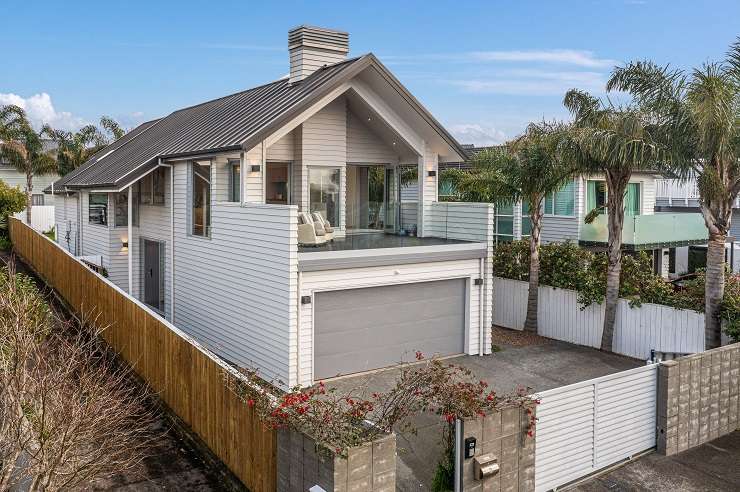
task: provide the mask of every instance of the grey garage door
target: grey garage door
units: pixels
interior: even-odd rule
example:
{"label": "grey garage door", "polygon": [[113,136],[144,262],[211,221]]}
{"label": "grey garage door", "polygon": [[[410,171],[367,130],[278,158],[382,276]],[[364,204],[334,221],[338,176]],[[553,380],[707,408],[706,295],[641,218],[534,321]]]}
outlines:
{"label": "grey garage door", "polygon": [[427,355],[449,355],[463,353],[466,315],[466,279],[447,280],[316,293],[314,311],[315,348],[314,353],[314,380],[390,366],[401,361],[412,361],[417,350]]}

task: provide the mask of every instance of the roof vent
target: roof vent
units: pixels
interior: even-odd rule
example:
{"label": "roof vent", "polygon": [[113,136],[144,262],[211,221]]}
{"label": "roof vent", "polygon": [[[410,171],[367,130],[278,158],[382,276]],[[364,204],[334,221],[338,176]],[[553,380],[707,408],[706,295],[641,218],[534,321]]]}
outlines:
{"label": "roof vent", "polygon": [[288,40],[290,59],[290,74],[289,79],[290,83],[301,81],[323,66],[344,61],[349,51],[349,34],[345,32],[324,28],[302,25],[289,31]]}

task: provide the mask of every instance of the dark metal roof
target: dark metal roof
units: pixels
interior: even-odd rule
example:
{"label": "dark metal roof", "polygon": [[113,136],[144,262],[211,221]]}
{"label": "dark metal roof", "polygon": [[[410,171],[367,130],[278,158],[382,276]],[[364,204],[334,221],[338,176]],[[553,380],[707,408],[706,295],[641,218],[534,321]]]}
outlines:
{"label": "dark metal roof", "polygon": [[472,160],[475,155],[481,151],[490,149],[501,148],[501,145],[485,146],[477,147],[471,144],[463,144],[462,147],[466,151],[467,157],[466,161],[454,162],[439,163],[439,169],[442,170],[451,168],[468,170],[473,168]]}
{"label": "dark metal roof", "polygon": [[[363,56],[320,68],[304,80],[291,84],[287,78],[241,92],[176,111],[163,118],[144,123],[97,153],[87,162],[55,183],[55,191],[67,188],[119,188],[127,185],[158,164],[158,159],[176,158],[249,148],[268,136],[318,100],[372,64],[388,72],[371,53]],[[435,121],[444,137],[462,156],[465,152],[453,138]],[[430,119],[428,112],[421,107]]]}

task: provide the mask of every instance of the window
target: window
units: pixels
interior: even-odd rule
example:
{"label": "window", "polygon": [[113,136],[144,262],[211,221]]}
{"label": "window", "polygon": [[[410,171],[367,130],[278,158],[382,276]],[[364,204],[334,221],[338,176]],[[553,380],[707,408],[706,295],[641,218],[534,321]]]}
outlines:
{"label": "window", "polygon": [[103,193],[91,193],[89,196],[89,201],[88,203],[89,207],[88,211],[89,223],[100,225],[107,225],[108,194]]}
{"label": "window", "polygon": [[334,168],[310,167],[308,179],[309,181],[309,200],[310,212],[318,212],[329,221],[332,226],[339,226],[339,221],[340,207],[339,202],[340,180],[340,169]]}
{"label": "window", "polygon": [[514,221],[514,212],[512,204],[495,204],[495,242],[508,242],[514,240],[514,229],[513,225]]}
{"label": "window", "polygon": [[549,194],[544,200],[544,213],[547,215],[564,216],[573,217],[575,214],[575,190],[576,188],[575,181],[570,181],[554,194]]}
{"label": "window", "polygon": [[229,201],[234,202],[238,202],[242,199],[240,198],[241,190],[241,176],[240,161],[235,159],[229,161],[230,166],[229,169]]}
{"label": "window", "polygon": [[191,177],[190,175],[191,187],[190,191],[191,197],[191,234],[197,236],[210,237],[211,219],[211,166],[209,161],[195,161],[191,163]]}
{"label": "window", "polygon": [[[605,181],[588,180],[587,185],[587,213],[597,208],[601,208],[600,213],[605,214],[606,210],[608,195]],[[640,183],[628,183],[625,194],[624,205],[626,215],[640,215],[640,208],[641,194]]]}
{"label": "window", "polygon": [[529,217],[530,209],[528,201],[522,201],[521,224],[521,233],[522,237],[527,237],[531,235],[531,218]]}
{"label": "window", "polygon": [[31,198],[33,198],[31,202],[32,206],[43,206],[44,204],[44,195],[42,194],[33,194]]}
{"label": "window", "polygon": [[144,205],[163,205],[165,202],[165,168],[159,167],[142,178],[139,183],[140,190],[139,197],[139,202]]}
{"label": "window", "polygon": [[285,163],[271,162],[266,165],[265,203],[272,204],[279,204],[288,205],[290,196],[290,163]]}
{"label": "window", "polygon": [[[128,189],[127,191],[114,194],[114,223],[115,227],[128,227]],[[138,213],[139,209],[138,204],[139,202],[136,187],[133,187],[132,214],[132,226],[138,226]]]}

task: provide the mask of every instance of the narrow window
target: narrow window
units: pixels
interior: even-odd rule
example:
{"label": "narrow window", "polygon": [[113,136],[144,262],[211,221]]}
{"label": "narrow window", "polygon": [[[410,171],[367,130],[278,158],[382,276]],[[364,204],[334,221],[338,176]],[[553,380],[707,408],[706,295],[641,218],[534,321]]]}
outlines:
{"label": "narrow window", "polygon": [[547,215],[566,216],[573,217],[575,214],[575,181],[570,181],[554,194],[549,194],[544,201],[544,213]]}
{"label": "narrow window", "polygon": [[143,177],[140,181],[140,200],[141,204],[146,205],[152,204],[152,181],[153,177],[151,173]]}
{"label": "narrow window", "polygon": [[310,211],[320,213],[323,217],[329,221],[332,226],[338,226],[339,222],[340,206],[339,202],[340,182],[340,168],[309,167],[309,187]]}
{"label": "narrow window", "polygon": [[32,206],[43,206],[44,204],[44,195],[42,194],[33,194],[32,197]]}
{"label": "narrow window", "polygon": [[159,166],[156,170],[151,173],[152,179],[152,203],[155,205],[164,205],[165,201],[165,168]]}
{"label": "narrow window", "polygon": [[107,225],[107,221],[108,195],[104,193],[90,193],[88,202],[89,206],[88,215],[90,224]]}
{"label": "narrow window", "polygon": [[192,235],[206,237],[210,237],[211,217],[211,169],[210,162],[199,161],[194,161],[191,165],[191,207]]}
{"label": "narrow window", "polygon": [[[115,227],[128,227],[128,190],[123,192],[117,193],[114,196],[114,223]],[[137,198],[137,186],[133,186],[134,194],[132,204],[132,226],[138,226],[138,205],[139,201]]]}
{"label": "narrow window", "polygon": [[230,184],[229,191],[229,201],[234,202],[240,202],[241,198],[241,176],[240,161],[235,159],[229,161],[229,180]]}

